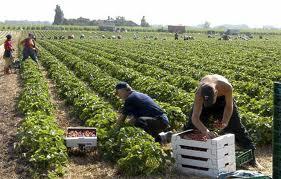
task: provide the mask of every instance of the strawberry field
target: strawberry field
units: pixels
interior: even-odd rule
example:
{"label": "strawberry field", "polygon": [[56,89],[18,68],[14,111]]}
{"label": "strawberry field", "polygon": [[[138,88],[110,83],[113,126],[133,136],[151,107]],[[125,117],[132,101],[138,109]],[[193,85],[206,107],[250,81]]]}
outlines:
{"label": "strawberry field", "polygon": [[114,95],[114,86],[116,82],[121,80],[126,81],[135,89],[148,94],[159,102],[159,103],[166,111],[172,123],[174,129],[179,130],[184,123],[193,103],[194,93],[199,81],[204,75],[211,74],[220,74],[228,78],[234,87],[234,97],[238,105],[241,117],[253,137],[258,144],[269,144],[271,140],[272,93],[272,87],[273,81],[277,81],[281,79],[280,66],[280,55],[277,48],[279,41],[274,42],[275,46],[265,41],[241,41],[221,42],[216,40],[184,41],[166,41],[132,40],[128,39],[122,40],[97,40],[90,40],[39,41],[42,48],[67,66],[69,70],[74,72],[78,78],[89,85],[93,91],[110,103],[116,111],[120,106],[120,102]]}
{"label": "strawberry field", "polygon": [[[281,53],[280,48],[281,42],[278,36],[268,36],[268,40],[255,38],[248,41],[239,40],[227,41],[220,41],[215,38],[209,40],[205,34],[194,34],[195,40],[188,41],[180,40],[173,40],[173,34],[165,33],[145,32],[137,34],[138,38],[132,33],[123,34],[121,39],[111,38],[118,34],[99,32],[83,32],[85,39],[78,39],[82,32],[40,31],[35,31],[39,53],[39,61],[42,68],[47,71],[48,77],[54,84],[60,98],[64,100],[66,105],[71,107],[72,113],[83,125],[97,128],[98,144],[98,150],[102,160],[111,162],[115,165],[120,175],[149,175],[161,173],[170,165],[170,157],[160,144],[154,142],[153,138],[142,130],[126,124],[119,126],[115,124],[122,103],[115,95],[115,86],[118,81],[126,81],[136,90],[150,95],[165,111],[174,130],[181,131],[188,118],[194,99],[194,94],[200,79],[207,74],[219,74],[224,76],[230,81],[234,88],[234,98],[238,106],[239,112],[243,122],[258,146],[270,145],[272,140],[271,130],[272,126],[273,100],[272,86],[274,81],[281,81]],[[32,61],[27,61],[21,70],[23,88],[18,103],[18,109],[24,116],[24,121],[19,127],[17,148],[23,158],[27,159],[31,164],[35,174],[46,173],[51,177],[65,175],[63,167],[67,162],[67,150],[63,143],[63,131],[55,121],[54,107],[51,101],[45,78],[40,70]],[[62,35],[66,36],[75,34],[76,38],[60,40],[54,38]],[[75,135],[79,135],[76,130]]]}

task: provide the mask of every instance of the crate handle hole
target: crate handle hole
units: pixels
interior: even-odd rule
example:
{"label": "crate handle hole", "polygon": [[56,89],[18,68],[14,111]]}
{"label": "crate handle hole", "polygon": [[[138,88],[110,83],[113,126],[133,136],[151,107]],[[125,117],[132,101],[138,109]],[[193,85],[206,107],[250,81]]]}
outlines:
{"label": "crate handle hole", "polygon": [[225,166],[228,166],[229,164],[230,163],[226,163]]}
{"label": "crate handle hole", "polygon": [[209,171],[209,168],[201,167],[196,166],[186,165],[182,164],[182,167],[187,168],[198,170],[201,171],[199,170],[204,171]]}

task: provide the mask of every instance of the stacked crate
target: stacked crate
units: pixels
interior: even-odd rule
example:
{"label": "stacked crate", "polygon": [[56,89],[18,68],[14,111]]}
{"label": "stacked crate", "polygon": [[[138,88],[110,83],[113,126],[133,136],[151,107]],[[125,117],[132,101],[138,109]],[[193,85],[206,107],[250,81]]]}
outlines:
{"label": "stacked crate", "polygon": [[199,175],[204,176],[214,177],[214,178],[218,177],[221,172],[232,172],[236,170],[235,153],[235,139],[233,134],[228,134],[218,137],[214,139],[209,139],[206,141],[200,141],[185,139],[182,137],[187,134],[193,131],[191,130],[172,135],[172,142],[173,156],[175,159],[175,166],[178,171],[185,174]]}
{"label": "stacked crate", "polygon": [[281,179],[281,83],[279,82],[275,82],[274,85],[274,106],[273,125],[273,178],[276,179]]}

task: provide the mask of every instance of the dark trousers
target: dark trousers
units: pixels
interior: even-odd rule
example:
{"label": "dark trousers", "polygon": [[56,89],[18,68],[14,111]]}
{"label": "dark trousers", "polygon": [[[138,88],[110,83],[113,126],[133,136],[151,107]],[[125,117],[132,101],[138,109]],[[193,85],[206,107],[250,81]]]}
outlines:
{"label": "dark trousers", "polygon": [[169,124],[167,124],[161,116],[157,117],[140,117],[136,118],[135,124],[133,124],[137,127],[141,128],[157,140],[158,136],[158,134],[165,131],[169,128]]}
{"label": "dark trousers", "polygon": [[[255,146],[248,133],[246,129],[242,123],[239,115],[235,101],[233,101],[233,112],[227,127],[221,132],[224,133],[231,133],[235,134],[235,140],[237,145],[245,149],[255,149]],[[207,108],[203,106],[202,111],[200,117],[201,122],[208,128],[210,120],[211,116],[214,120],[218,120],[221,121],[223,117],[224,109],[226,102],[225,103],[225,98],[226,97],[222,96],[221,97],[217,97],[216,103],[212,105],[213,106]],[[193,107],[192,110],[189,116],[189,120],[185,126],[184,127],[185,130],[192,129],[196,128],[195,127],[192,122],[192,117]]]}
{"label": "dark trousers", "polygon": [[23,57],[22,61],[23,61],[29,58],[30,56],[31,58],[31,59],[35,61],[37,64],[37,54],[35,50],[31,48],[24,48],[23,51]]}

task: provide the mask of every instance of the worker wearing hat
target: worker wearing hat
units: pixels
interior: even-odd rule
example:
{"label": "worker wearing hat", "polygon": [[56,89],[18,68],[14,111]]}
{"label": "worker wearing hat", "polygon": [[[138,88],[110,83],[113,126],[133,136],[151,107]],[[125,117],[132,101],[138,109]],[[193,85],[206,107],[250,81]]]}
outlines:
{"label": "worker wearing hat", "polygon": [[135,91],[125,82],[119,82],[116,86],[116,95],[124,101],[124,104],[117,122],[119,123],[123,123],[127,117],[129,118],[131,123],[135,126],[141,128],[155,138],[156,141],[159,142],[159,133],[165,131],[169,128],[169,124],[168,117],[164,113],[162,109],[154,102],[152,98],[145,94]]}
{"label": "worker wearing hat", "polygon": [[[229,81],[224,77],[220,75],[214,74],[216,75],[208,75],[202,78],[200,82],[197,90],[195,95],[195,99],[192,110],[189,117],[189,121],[187,123],[184,128],[185,130],[197,128],[200,132],[204,134],[209,138],[215,138],[216,134],[207,128],[209,124],[211,115],[214,119],[220,123],[216,127],[220,128],[222,133],[231,133],[235,134],[235,138],[236,144],[245,149],[250,149],[255,150],[255,146],[248,133],[241,121],[237,108],[236,104],[233,98],[233,88]],[[253,165],[258,165],[260,166],[255,159],[252,162]]]}
{"label": "worker wearing hat", "polygon": [[3,58],[5,62],[4,69],[4,74],[10,74],[11,72],[11,66],[13,62],[14,56],[13,58],[13,53],[14,49],[12,43],[12,37],[9,33],[6,37],[7,38],[5,42],[4,43],[4,51],[5,49],[4,53]]}

